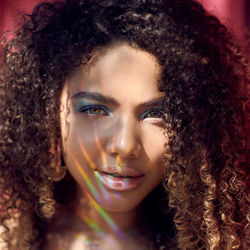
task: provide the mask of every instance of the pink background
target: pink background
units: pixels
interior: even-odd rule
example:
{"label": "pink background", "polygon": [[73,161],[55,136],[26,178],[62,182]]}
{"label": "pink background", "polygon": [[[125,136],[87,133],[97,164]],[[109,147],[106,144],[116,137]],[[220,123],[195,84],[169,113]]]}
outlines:
{"label": "pink background", "polygon": [[[4,31],[11,30],[15,30],[18,26],[18,19],[21,20],[21,13],[28,12],[32,10],[35,5],[39,2],[41,1],[37,0],[0,0],[0,34],[2,35]],[[10,37],[11,35],[10,34],[6,37]]]}
{"label": "pink background", "polygon": [[[250,0],[198,0],[208,11],[218,16],[223,23],[240,39],[243,41],[245,40],[245,31],[248,30],[248,36],[246,40],[250,43]],[[0,0],[0,41],[4,32],[17,29],[21,20],[22,13],[29,13],[40,0]],[[7,32],[6,35],[7,39],[11,38],[14,35],[10,32]],[[248,44],[246,53],[250,56],[250,44]],[[46,0],[49,1],[54,1],[52,0]]]}
{"label": "pink background", "polygon": [[[243,27],[250,23],[249,17],[246,13],[250,13],[250,5],[248,0],[199,0],[210,12],[220,17],[221,21],[234,31],[239,38],[243,38]],[[31,11],[36,4],[42,0],[0,0],[0,34],[3,34],[4,31],[9,30],[16,29],[18,26],[18,18],[20,22],[20,17],[22,12],[27,12]],[[9,33],[8,37],[11,35]]]}

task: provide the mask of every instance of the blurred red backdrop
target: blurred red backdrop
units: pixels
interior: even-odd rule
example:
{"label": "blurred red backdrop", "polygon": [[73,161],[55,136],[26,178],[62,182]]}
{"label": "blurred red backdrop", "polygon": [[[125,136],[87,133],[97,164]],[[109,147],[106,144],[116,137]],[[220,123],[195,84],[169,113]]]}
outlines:
{"label": "blurred red backdrop", "polygon": [[[238,38],[243,38],[243,30],[247,27],[250,31],[250,1],[248,0],[197,0],[204,5],[204,7],[212,13],[218,16],[222,22],[234,32]],[[30,12],[38,2],[42,0],[0,0],[0,36],[8,30],[15,30],[20,22],[22,13]],[[11,38],[11,33],[7,33],[7,38]]]}
{"label": "blurred red backdrop", "polygon": [[[16,30],[18,27],[18,23],[21,19],[22,14],[28,12],[30,12],[38,2],[42,2],[39,0],[0,0],[0,35],[9,30]],[[7,38],[11,38],[11,34],[7,34]]]}

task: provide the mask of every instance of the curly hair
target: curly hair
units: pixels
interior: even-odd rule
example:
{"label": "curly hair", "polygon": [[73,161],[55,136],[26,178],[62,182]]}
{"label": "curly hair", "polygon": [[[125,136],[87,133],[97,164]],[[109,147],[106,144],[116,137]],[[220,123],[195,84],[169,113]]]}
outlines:
{"label": "curly hair", "polygon": [[[68,0],[51,3],[41,3],[34,9],[33,14],[24,16],[24,24],[16,33],[16,37],[7,43],[3,52],[0,81],[0,164],[0,206],[1,224],[3,228],[2,238],[7,242],[8,249],[40,249],[44,244],[48,221],[55,213],[57,203],[68,205],[69,201],[61,195],[62,189],[74,193],[69,174],[57,183],[51,176],[56,174],[54,167],[56,140],[60,135],[59,110],[60,96],[66,77],[77,67],[88,62],[93,52],[103,47],[122,42],[148,52],[156,57],[162,69],[159,90],[165,92],[163,107],[167,115],[164,119],[166,133],[171,134],[165,153],[165,176],[162,182],[164,189],[158,192],[157,204],[152,202],[157,195],[154,190],[144,202],[148,202],[143,215],[142,221],[148,228],[156,249],[164,249],[169,247],[168,240],[173,237],[176,242],[175,249],[250,249],[249,225],[250,215],[249,210],[247,153],[249,148],[247,137],[247,86],[249,79],[247,64],[234,38],[216,17],[209,15],[198,2],[190,0],[97,0]],[[154,226],[151,232],[148,223],[150,217]],[[161,213],[149,213],[149,207]],[[169,223],[170,217],[174,224]]]}

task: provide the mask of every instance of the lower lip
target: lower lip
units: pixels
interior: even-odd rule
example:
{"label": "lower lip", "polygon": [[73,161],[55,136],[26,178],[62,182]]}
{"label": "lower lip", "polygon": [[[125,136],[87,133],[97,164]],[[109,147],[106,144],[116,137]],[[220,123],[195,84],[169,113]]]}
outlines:
{"label": "lower lip", "polygon": [[127,191],[135,189],[143,180],[144,176],[134,177],[116,177],[102,172],[96,171],[97,178],[100,180],[103,185],[109,189],[116,191]]}

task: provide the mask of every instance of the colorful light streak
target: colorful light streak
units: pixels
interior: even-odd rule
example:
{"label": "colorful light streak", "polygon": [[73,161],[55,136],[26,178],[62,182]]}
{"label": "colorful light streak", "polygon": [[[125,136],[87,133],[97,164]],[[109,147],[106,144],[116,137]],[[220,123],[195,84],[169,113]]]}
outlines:
{"label": "colorful light streak", "polygon": [[89,156],[85,148],[80,139],[78,139],[80,146],[82,152],[85,158],[93,170],[97,169],[96,168],[96,166]]}
{"label": "colorful light streak", "polygon": [[121,170],[122,164],[123,164],[121,159],[118,153],[116,158],[117,164]]}
{"label": "colorful light streak", "polygon": [[85,193],[86,195],[89,199],[92,204],[98,212],[102,217],[108,224],[110,227],[117,235],[119,237],[122,239],[124,238],[124,234],[121,232],[119,228],[111,218],[108,214],[94,199],[86,192]]}
{"label": "colorful light streak", "polygon": [[83,169],[73,155],[72,153],[72,158],[75,164],[84,180],[87,184],[94,197],[95,197],[97,201],[100,201],[100,198],[93,184]]}
{"label": "colorful light streak", "polygon": [[[120,172],[123,164],[121,158],[119,154],[117,154],[116,157],[116,164],[118,167],[118,169]],[[116,131],[114,131],[114,134],[111,147],[111,152],[115,152],[114,143],[116,135]]]}
{"label": "colorful light streak", "polygon": [[[83,191],[91,202],[92,205],[115,233],[119,237],[124,239],[124,235],[108,214],[97,202],[101,203],[100,202],[100,198],[93,184],[88,176],[77,160],[75,158],[73,154],[72,153],[72,158],[81,175],[88,186],[95,199],[93,199],[89,193],[84,190]],[[104,233],[99,226],[82,212],[78,211],[77,213],[89,226],[91,228],[98,233],[99,236],[104,237],[105,235]],[[107,165],[107,158],[105,152],[102,147],[100,143],[100,141],[95,123],[93,123],[95,134],[95,140],[97,147],[100,152],[102,159],[102,163],[105,168]],[[90,157],[80,139],[78,139],[81,151],[82,151],[83,155],[90,166],[93,170],[97,169],[96,165],[95,164]],[[107,192],[105,194],[105,189],[99,179],[100,178],[97,178],[97,182],[104,195],[105,199],[109,199],[109,196]],[[121,159],[119,155],[117,155],[117,165],[121,167],[122,163]],[[112,152],[113,150],[113,144],[114,140],[112,143]],[[117,193],[118,197],[120,197],[119,193],[118,195]]]}
{"label": "colorful light streak", "polygon": [[[104,170],[107,165],[107,160],[106,155],[100,143],[100,142],[97,130],[95,121],[93,121],[93,124],[95,136],[95,141],[98,149],[101,155],[102,159],[102,163],[104,167]],[[96,176],[98,185],[101,190],[103,194],[105,199],[109,202],[110,200],[110,198],[108,194],[100,180],[100,178],[98,178],[98,176]],[[79,144],[80,142],[81,148],[83,148],[84,149],[83,154],[88,156],[88,158],[85,157],[87,161],[91,164],[92,168],[97,169],[96,165],[94,164],[89,155],[88,155],[86,150],[79,139]]]}
{"label": "colorful light streak", "polygon": [[149,160],[147,164],[150,168],[154,169],[155,167],[152,162],[152,161]]}
{"label": "colorful light streak", "polygon": [[[117,235],[118,236],[122,238],[124,237],[122,232],[121,232],[117,226],[113,221],[105,210],[91,197],[89,193],[84,190],[83,191],[91,202],[91,203],[95,208],[97,211],[101,216],[108,224],[111,228]],[[98,194],[95,189],[93,184],[83,169],[73,155],[72,153],[72,158],[81,175],[87,184],[90,190],[97,201],[100,202],[100,199]],[[83,214],[81,214],[81,218],[94,230],[98,232],[98,234],[103,235],[103,233],[98,225],[92,220],[87,217]],[[88,159],[90,160],[89,156]],[[80,146],[83,147],[83,145]]]}
{"label": "colorful light streak", "polygon": [[102,158],[102,162],[104,169],[107,167],[107,161],[106,154],[103,149],[100,143],[100,142],[96,126],[96,122],[94,121],[93,120],[93,124],[95,136],[95,140],[97,147],[98,148]]}
{"label": "colorful light streak", "polygon": [[105,189],[102,183],[101,184],[100,175],[96,175],[98,174],[94,175],[96,176],[98,185],[102,192],[104,196],[104,198],[108,201],[106,202],[110,202],[110,197],[108,193]]}
{"label": "colorful light streak", "polygon": [[76,212],[79,217],[91,228],[95,231],[97,232],[100,237],[104,237],[105,235],[105,233],[100,229],[99,225],[98,225],[85,214],[82,210],[78,209],[77,208]]}

